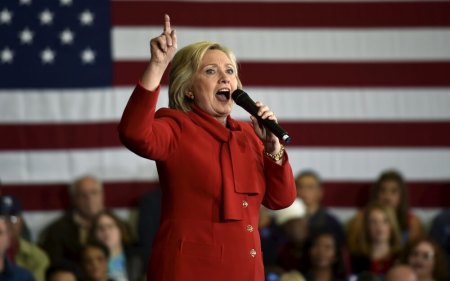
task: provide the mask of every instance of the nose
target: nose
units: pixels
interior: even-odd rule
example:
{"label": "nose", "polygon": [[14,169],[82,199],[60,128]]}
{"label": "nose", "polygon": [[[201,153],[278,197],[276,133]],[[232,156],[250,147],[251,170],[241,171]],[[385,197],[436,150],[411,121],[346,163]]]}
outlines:
{"label": "nose", "polygon": [[220,76],[219,83],[222,84],[226,84],[230,83],[230,79],[225,71],[221,71],[220,74],[221,74]]}

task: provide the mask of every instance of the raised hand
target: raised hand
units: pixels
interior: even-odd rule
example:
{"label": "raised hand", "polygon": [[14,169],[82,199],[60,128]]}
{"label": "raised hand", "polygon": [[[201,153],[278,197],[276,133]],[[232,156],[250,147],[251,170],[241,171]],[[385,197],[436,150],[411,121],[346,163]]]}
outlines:
{"label": "raised hand", "polygon": [[176,31],[171,29],[170,21],[170,17],[166,14],[164,17],[164,26],[163,33],[159,36],[154,38],[150,41],[151,53],[151,61],[156,63],[160,63],[168,65],[172,59],[175,54],[177,47],[177,40],[175,32]]}
{"label": "raised hand", "polygon": [[164,17],[164,22],[163,33],[159,36],[151,39],[150,44],[150,49],[151,55],[150,62],[143,75],[141,79],[141,84],[146,88],[150,90],[155,90],[159,85],[163,75],[168,65],[171,61],[176,53],[177,47],[177,39],[175,31],[171,29],[170,21],[170,17],[166,14]]}

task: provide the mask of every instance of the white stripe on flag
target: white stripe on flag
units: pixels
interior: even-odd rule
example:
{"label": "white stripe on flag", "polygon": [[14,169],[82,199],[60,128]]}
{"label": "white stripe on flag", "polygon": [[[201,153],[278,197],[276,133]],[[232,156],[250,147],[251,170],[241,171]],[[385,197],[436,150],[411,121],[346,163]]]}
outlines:
{"label": "white stripe on flag", "polygon": [[[254,100],[259,100],[268,105],[277,115],[278,119],[282,121],[300,120],[352,120],[356,121],[375,120],[389,120],[410,121],[450,120],[450,88],[392,88],[386,89],[364,88],[295,88],[243,87]],[[0,124],[29,123],[62,123],[116,121],[120,119],[133,87],[119,87],[114,89],[63,90],[29,91],[31,90],[0,91]],[[168,107],[167,87],[162,87],[157,107]],[[236,105],[231,116],[238,119],[248,120],[248,114]]]}
{"label": "white stripe on flag", "polygon": [[[83,173],[92,173],[107,181],[146,180],[157,180],[157,172],[154,162],[137,156],[122,147],[117,149],[73,150],[56,151],[0,152],[0,176],[4,184],[19,183],[68,182]],[[335,149],[319,148],[321,149],[288,147],[288,153],[294,173],[302,169],[312,168],[319,171],[325,180],[372,180],[378,176],[381,171],[390,168],[395,168],[401,171],[408,180],[430,180],[437,181],[450,180],[448,170],[450,166],[450,149]]]}
{"label": "white stripe on flag", "polygon": [[[264,28],[194,28],[180,27],[176,29],[179,35],[179,48],[196,41],[208,40],[220,42],[234,51],[239,61],[383,61],[387,60],[392,61],[437,61],[450,59],[450,28],[430,28],[348,29]],[[112,32],[113,56],[115,60],[148,60],[150,56],[148,48],[150,39],[161,33],[161,27],[115,27]]]}

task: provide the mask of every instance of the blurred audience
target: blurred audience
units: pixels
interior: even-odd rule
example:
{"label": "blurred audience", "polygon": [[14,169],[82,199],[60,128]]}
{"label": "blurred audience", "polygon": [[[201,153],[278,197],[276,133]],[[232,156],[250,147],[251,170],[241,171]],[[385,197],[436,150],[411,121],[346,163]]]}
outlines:
{"label": "blurred audience", "polygon": [[339,242],[334,234],[330,232],[324,232],[320,233],[315,233],[315,235],[310,236],[306,243],[305,251],[306,257],[303,263],[300,265],[303,273],[307,281],[343,281],[347,278],[343,262],[344,260]]}
{"label": "blurred audience", "polygon": [[72,207],[61,217],[47,227],[42,233],[40,239],[40,244],[50,257],[52,263],[63,259],[75,262],[78,262],[81,248],[85,244],[89,228],[93,219],[98,213],[104,209],[104,196],[102,183],[95,177],[87,175],[76,179],[73,184],[69,186],[69,194],[71,199]]}
{"label": "blurred audience", "polygon": [[70,262],[63,261],[52,265],[47,269],[45,274],[46,278],[46,281],[82,281],[78,267]]}
{"label": "blurred audience", "polygon": [[7,217],[11,223],[10,244],[8,251],[8,256],[11,261],[20,266],[30,271],[33,275],[36,281],[45,281],[45,271],[49,264],[49,259],[46,253],[42,249],[26,240],[22,236],[22,228],[24,224],[24,219],[22,215],[22,209],[20,201],[16,197],[5,195],[0,197],[0,215]]}
{"label": "blurred audience", "polygon": [[364,271],[370,271],[381,276],[385,274],[394,263],[398,257],[401,250],[401,236],[398,225],[393,210],[378,203],[372,203],[363,210],[363,231],[361,237],[355,237],[354,240],[348,240],[348,245],[351,255],[352,273],[358,274]]}
{"label": "blurred audience", "polygon": [[162,193],[160,188],[157,188],[145,194],[140,198],[138,206],[137,234],[138,238],[137,245],[141,251],[144,258],[144,264],[148,264],[149,258],[151,254],[153,241],[158,229],[160,224],[161,210],[161,203]]}
{"label": "blurred audience", "polygon": [[412,268],[408,266],[402,265],[399,265],[392,267],[388,272],[386,276],[385,281],[418,281],[417,276]]}
{"label": "blurred audience", "polygon": [[319,233],[325,231],[333,233],[339,242],[341,244],[345,242],[343,227],[336,217],[329,213],[326,208],[321,205],[324,194],[324,192],[319,175],[315,171],[307,170],[309,171],[304,171],[298,174],[295,180],[297,189],[297,195],[304,203],[306,207],[307,216],[309,232],[313,235],[315,233]]}
{"label": "blurred audience", "polygon": [[[405,182],[402,176],[399,172],[392,170],[383,171],[371,189],[370,202],[376,202],[386,207],[393,208],[400,228],[403,244],[419,239],[424,235],[423,227],[418,217],[413,214],[409,209],[408,194]],[[363,226],[362,219],[362,212],[360,212],[348,223],[347,240],[353,240],[361,236]]]}
{"label": "blurred audience", "polygon": [[356,279],[352,278],[349,280],[354,281],[352,280],[361,281],[381,281],[381,278],[377,275],[369,271],[364,271],[357,275]]}
{"label": "blurred audience", "polygon": [[277,278],[269,276],[278,276],[283,273],[283,269],[277,265],[277,256],[281,245],[285,242],[282,238],[281,232],[278,227],[275,223],[272,215],[270,211],[265,207],[261,205],[259,215],[259,222],[258,224],[261,243],[261,249],[264,254],[263,256],[263,260],[266,277],[266,279],[271,280],[279,280]]}
{"label": "blurred audience", "polygon": [[116,281],[108,278],[108,267],[109,251],[107,247],[103,244],[99,242],[89,242],[82,247],[81,254],[81,258],[80,263],[83,275],[83,281]]}
{"label": "blurred audience", "polygon": [[424,238],[416,241],[407,247],[402,258],[403,262],[410,265],[417,275],[419,281],[446,281],[450,279],[447,256],[438,243],[428,238]]}
{"label": "blurred audience", "polygon": [[279,281],[305,281],[305,279],[300,272],[294,270],[292,271],[291,271],[284,273],[280,276]]}
{"label": "blurred audience", "polygon": [[305,218],[306,213],[306,209],[302,201],[298,198],[287,208],[276,211],[274,211],[276,225],[279,227],[285,239],[277,256],[277,265],[281,267],[284,271],[298,270],[301,263],[304,262],[304,246],[308,231],[307,222]]}
{"label": "blurred audience", "polygon": [[8,217],[4,216],[0,216],[0,281],[33,281],[35,280],[31,272],[17,265],[13,264],[7,256],[7,251],[11,241],[11,235],[12,227]]}
{"label": "blurred audience", "polygon": [[[429,234],[431,238],[441,245],[441,246],[446,253],[448,258],[450,255],[450,209],[445,209],[435,217],[432,222],[431,225]],[[450,267],[450,258],[449,260],[449,269]]]}
{"label": "blurred audience", "polygon": [[89,241],[97,241],[107,246],[109,251],[108,270],[108,277],[116,281],[134,281],[141,280],[145,272],[145,267],[143,261],[142,256],[135,251],[132,247],[132,240],[129,226],[112,212],[108,210],[102,210],[94,219],[90,230]]}

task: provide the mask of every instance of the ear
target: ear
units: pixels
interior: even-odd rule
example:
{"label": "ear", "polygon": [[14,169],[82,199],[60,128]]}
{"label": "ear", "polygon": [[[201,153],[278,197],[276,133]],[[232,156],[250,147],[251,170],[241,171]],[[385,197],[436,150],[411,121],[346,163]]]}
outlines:
{"label": "ear", "polygon": [[190,100],[194,100],[194,95],[192,91],[190,90],[189,90],[185,92],[185,97],[186,97]]}

